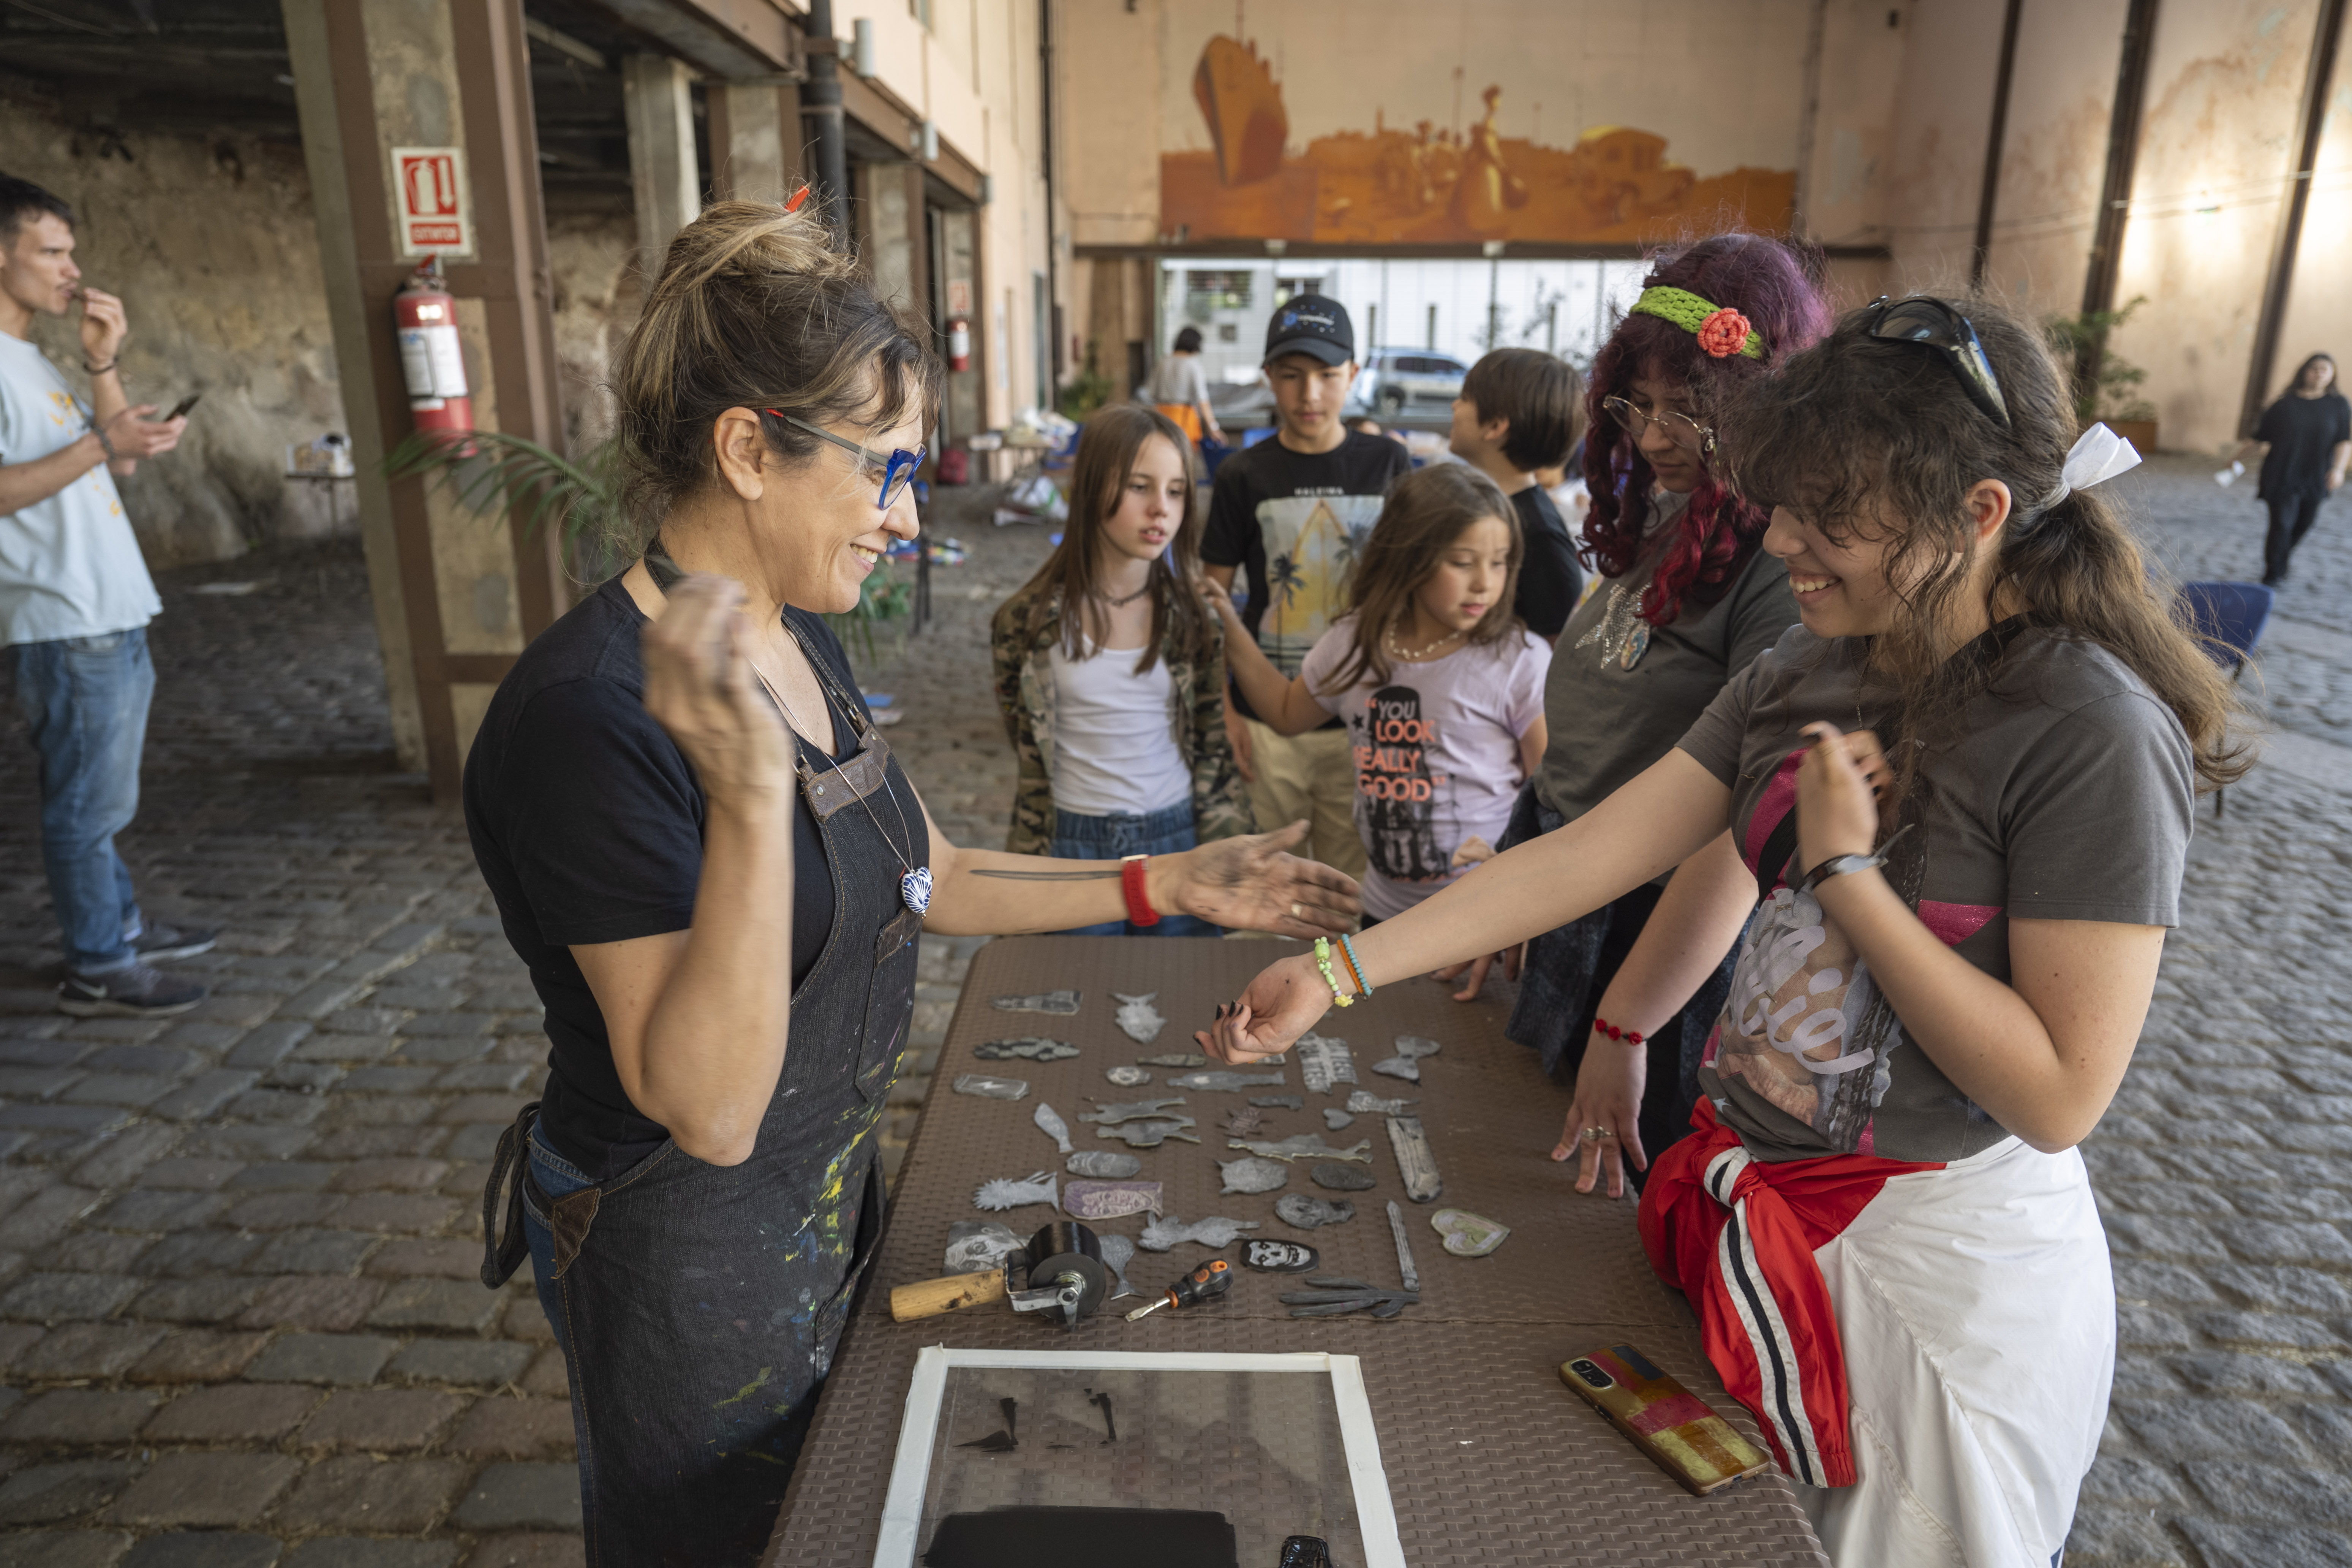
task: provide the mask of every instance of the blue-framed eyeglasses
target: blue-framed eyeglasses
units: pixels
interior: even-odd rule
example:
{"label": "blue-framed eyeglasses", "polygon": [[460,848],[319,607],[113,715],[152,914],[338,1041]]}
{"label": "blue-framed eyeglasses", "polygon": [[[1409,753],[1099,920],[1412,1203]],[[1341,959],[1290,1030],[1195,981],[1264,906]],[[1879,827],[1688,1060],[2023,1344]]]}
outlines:
{"label": "blue-framed eyeglasses", "polygon": [[799,418],[769,407],[764,413],[851,452],[881,469],[884,475],[877,503],[878,510],[888,511],[913,479],[925,460],[928,447],[920,446],[911,451],[898,447],[887,456]]}

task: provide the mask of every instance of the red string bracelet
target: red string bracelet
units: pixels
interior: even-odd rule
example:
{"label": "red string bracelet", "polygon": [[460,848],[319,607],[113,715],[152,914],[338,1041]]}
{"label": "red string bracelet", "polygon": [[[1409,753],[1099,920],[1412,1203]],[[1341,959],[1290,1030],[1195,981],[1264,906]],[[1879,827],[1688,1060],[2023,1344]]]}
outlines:
{"label": "red string bracelet", "polygon": [[1638,1030],[1624,1030],[1596,1016],[1593,1026],[1596,1033],[1604,1035],[1612,1040],[1638,1046],[1644,1042],[1644,1037]]}

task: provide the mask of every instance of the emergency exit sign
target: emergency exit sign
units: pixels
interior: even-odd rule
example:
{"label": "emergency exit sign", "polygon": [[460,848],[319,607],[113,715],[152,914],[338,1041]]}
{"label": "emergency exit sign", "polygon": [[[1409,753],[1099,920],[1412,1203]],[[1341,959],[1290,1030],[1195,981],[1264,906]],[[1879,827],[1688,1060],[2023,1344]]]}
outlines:
{"label": "emergency exit sign", "polygon": [[430,253],[469,254],[476,248],[461,147],[396,147],[392,150],[395,214],[402,255],[419,256]]}

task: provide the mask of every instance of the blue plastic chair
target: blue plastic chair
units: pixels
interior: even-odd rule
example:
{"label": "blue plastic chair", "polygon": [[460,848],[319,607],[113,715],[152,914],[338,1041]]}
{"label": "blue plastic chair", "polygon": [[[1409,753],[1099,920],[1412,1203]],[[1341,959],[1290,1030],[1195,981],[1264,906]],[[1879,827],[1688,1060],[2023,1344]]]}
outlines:
{"label": "blue plastic chair", "polygon": [[[2270,586],[2237,582],[2200,582],[2183,584],[2179,594],[2184,620],[2191,633],[2204,639],[2205,651],[2237,681],[2259,643],[2273,606],[2275,593]],[[2226,790],[2219,790],[2216,796],[2217,819],[2225,812]]]}

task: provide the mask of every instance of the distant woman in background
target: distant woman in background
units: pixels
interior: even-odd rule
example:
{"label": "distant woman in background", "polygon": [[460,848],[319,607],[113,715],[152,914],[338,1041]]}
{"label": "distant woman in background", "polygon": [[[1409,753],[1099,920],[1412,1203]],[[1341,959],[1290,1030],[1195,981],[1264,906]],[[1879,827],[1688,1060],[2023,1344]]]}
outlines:
{"label": "distant woman in background", "polygon": [[[1223,724],[1225,674],[1222,630],[1199,596],[1198,521],[1182,434],[1161,414],[1129,403],[1101,408],[1084,426],[1074,461],[1069,523],[1056,552],[993,616],[992,641],[997,698],[1020,765],[1008,851],[1083,859],[1172,853],[1253,830],[1251,808]],[[1079,929],[1075,934],[1216,935],[1216,928],[1181,914],[1164,914],[1150,927],[1118,921]]]}
{"label": "distant woman in background", "polygon": [[2352,405],[2335,386],[2336,366],[2331,355],[2315,353],[2303,363],[2288,390],[2264,412],[2252,436],[2243,442],[2216,478],[2225,487],[2244,471],[2244,459],[2259,446],[2268,445],[2259,475],[2257,495],[2270,510],[2263,584],[2274,587],[2287,581],[2291,553],[2315,524],[2321,503],[2342,485],[2352,451]]}
{"label": "distant woman in background", "polygon": [[1203,341],[1198,328],[1188,326],[1178,332],[1171,353],[1155,367],[1147,382],[1144,398],[1197,447],[1205,437],[1223,444],[1224,438],[1211,405],[1206,372],[1200,357]]}

